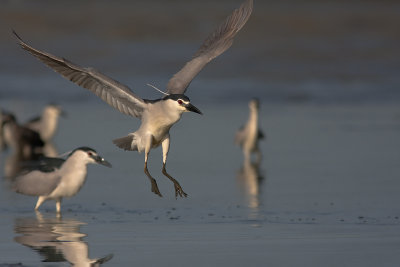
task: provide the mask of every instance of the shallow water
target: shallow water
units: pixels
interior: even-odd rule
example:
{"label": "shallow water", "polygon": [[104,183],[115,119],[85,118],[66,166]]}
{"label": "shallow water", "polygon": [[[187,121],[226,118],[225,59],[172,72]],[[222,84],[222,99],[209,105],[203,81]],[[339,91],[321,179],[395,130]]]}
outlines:
{"label": "shallow water", "polygon": [[[396,106],[355,106],[269,105],[262,108],[261,124],[267,135],[267,140],[261,144],[264,157],[260,167],[245,166],[246,172],[239,172],[243,166],[241,151],[233,145],[233,133],[246,117],[247,108],[236,106],[203,106],[204,116],[185,114],[181,122],[173,128],[168,168],[189,195],[186,199],[175,199],[172,184],[161,175],[161,149],[152,151],[149,167],[152,174],[157,178],[163,198],[153,195],[146,177],[142,171],[143,155],[118,150],[111,142],[112,138],[125,134],[136,126],[137,122],[99,104],[71,104],[65,106],[69,113],[68,119],[61,120],[59,133],[55,141],[61,153],[82,144],[93,147],[114,165],[111,170],[102,166],[90,166],[88,179],[78,196],[64,200],[62,218],[57,220],[54,203],[48,202],[42,207],[40,217],[33,212],[35,199],[12,193],[3,188],[0,204],[2,237],[0,247],[2,262],[14,263],[20,262],[28,266],[48,266],[43,262],[49,254],[39,255],[37,246],[48,246],[52,239],[59,254],[65,253],[64,239],[76,243],[77,247],[88,246],[91,259],[114,255],[105,265],[113,266],[130,265],[151,265],[170,266],[171,264],[201,266],[229,265],[234,266],[252,265],[351,266],[377,266],[384,258],[388,266],[395,266],[399,260],[400,222],[398,205],[400,198],[398,192],[400,168],[398,164],[399,153],[400,109]],[[23,239],[34,239],[38,244],[24,244]],[[80,128],[81,134],[75,133],[74,128]],[[60,227],[69,228],[66,234]]]}
{"label": "shallow water", "polygon": [[[143,171],[144,154],[121,151],[110,141],[133,131],[139,126],[139,120],[122,115],[85,90],[71,84],[41,65],[18,47],[9,32],[10,25],[35,46],[87,66],[93,66],[133,88],[137,94],[146,98],[160,97],[157,92],[144,86],[148,81],[161,88],[191,55],[211,28],[219,22],[236,4],[230,1],[197,3],[157,1],[157,6],[143,1],[116,1],[111,13],[108,2],[74,2],[73,6],[53,5],[46,1],[5,1],[0,12],[4,22],[0,26],[0,47],[4,53],[0,62],[0,107],[13,112],[23,121],[38,113],[49,100],[59,103],[69,115],[62,119],[54,143],[60,153],[85,145],[92,147],[113,164],[112,170],[101,166],[89,166],[88,180],[77,196],[63,201],[61,218],[56,216],[54,202],[45,203],[37,215],[33,210],[36,199],[9,192],[5,179],[0,192],[0,264],[21,263],[25,266],[87,266],[89,261],[103,260],[105,266],[184,266],[388,266],[398,266],[400,259],[400,195],[398,190],[400,183],[400,124],[398,60],[398,3],[314,1],[267,3],[257,3],[254,15],[229,51],[210,64],[191,84],[187,94],[204,115],[184,114],[181,121],[171,129],[171,144],[167,168],[189,195],[186,199],[175,199],[173,186],[161,173],[161,148],[151,151],[149,169],[158,182],[163,199],[150,192],[150,185]],[[261,144],[263,159],[259,166],[243,162],[241,150],[233,145],[234,133],[247,119],[247,103],[253,96],[261,99],[260,124],[267,137]],[[12,152],[0,153],[1,174],[12,167]]]}

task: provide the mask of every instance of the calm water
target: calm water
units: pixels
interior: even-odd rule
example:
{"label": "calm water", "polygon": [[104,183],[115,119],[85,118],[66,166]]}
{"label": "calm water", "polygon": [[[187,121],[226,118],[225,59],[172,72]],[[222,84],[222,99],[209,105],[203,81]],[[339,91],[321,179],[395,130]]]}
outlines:
{"label": "calm water", "polygon": [[[138,120],[120,114],[88,92],[62,79],[17,47],[9,32],[11,26],[35,46],[84,65],[93,66],[128,85],[144,98],[157,98],[159,94],[144,84],[150,82],[161,88],[192,54],[210,29],[237,5],[238,1],[205,2],[193,3],[178,1],[167,2],[118,1],[112,6],[106,1],[77,3],[72,7],[41,2],[3,2],[0,47],[4,51],[0,65],[0,106],[16,113],[21,122],[39,113],[45,103],[55,100],[67,111],[68,117],[60,120],[60,127],[54,143],[60,153],[85,145],[92,147],[113,164],[112,170],[101,166],[89,166],[88,181],[76,197],[64,200],[62,217],[57,219],[53,202],[44,204],[39,215],[32,210],[37,199],[12,193],[2,183],[0,198],[0,264],[21,263],[25,266],[84,266],[99,259],[106,266],[172,266],[383,266],[397,266],[400,259],[400,179],[400,129],[398,43],[399,5],[395,3],[351,2],[257,3],[254,15],[229,51],[207,67],[192,83],[187,95],[205,115],[186,114],[171,131],[171,146],[167,167],[190,197],[175,200],[173,186],[161,173],[161,149],[151,151],[149,170],[157,180],[164,197],[160,198],[150,192],[150,185],[143,171],[143,154],[121,151],[110,141],[133,131],[140,125]],[[255,95],[261,99],[260,124],[268,138],[260,144],[264,156],[260,166],[243,163],[241,151],[232,144],[235,132],[245,121],[248,114],[247,101]],[[12,164],[12,152],[0,153],[1,174]],[[102,19],[108,10],[111,20]],[[205,23],[202,14],[208,16]]]}

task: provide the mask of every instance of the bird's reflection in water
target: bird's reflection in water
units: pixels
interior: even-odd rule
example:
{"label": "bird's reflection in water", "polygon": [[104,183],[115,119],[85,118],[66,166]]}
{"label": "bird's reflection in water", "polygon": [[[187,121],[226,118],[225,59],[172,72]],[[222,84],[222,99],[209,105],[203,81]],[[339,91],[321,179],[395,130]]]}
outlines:
{"label": "bird's reflection in water", "polygon": [[260,161],[254,162],[248,159],[245,159],[242,166],[237,173],[237,180],[240,188],[245,198],[246,203],[250,210],[250,216],[249,214],[250,219],[258,219],[259,215],[260,201],[260,186],[264,178],[260,172]]}
{"label": "bird's reflection in water", "polygon": [[43,262],[67,262],[76,267],[91,267],[98,266],[110,260],[114,255],[111,254],[101,258],[89,259],[88,244],[82,240],[87,235],[80,232],[80,226],[86,224],[75,219],[62,219],[61,217],[49,218],[45,218],[38,211],[36,218],[31,217],[27,218],[17,218],[15,221],[15,233],[19,235],[13,239],[18,243],[31,248],[43,257]]}

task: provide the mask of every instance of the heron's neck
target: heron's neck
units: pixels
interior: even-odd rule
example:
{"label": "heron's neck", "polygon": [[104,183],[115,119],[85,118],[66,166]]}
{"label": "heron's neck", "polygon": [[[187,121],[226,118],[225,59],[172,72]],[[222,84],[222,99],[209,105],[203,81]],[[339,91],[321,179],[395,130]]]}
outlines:
{"label": "heron's neck", "polygon": [[257,125],[258,123],[258,110],[253,108],[250,108],[249,118],[248,122],[252,125]]}
{"label": "heron's neck", "polygon": [[41,133],[42,138],[47,140],[53,136],[56,130],[58,121],[58,115],[53,112],[48,112],[44,111],[42,117],[41,122],[42,126]]}
{"label": "heron's neck", "polygon": [[70,173],[75,178],[73,179],[81,180],[86,178],[87,170],[87,162],[78,156],[72,155],[65,161],[60,170],[61,172],[66,173]]}

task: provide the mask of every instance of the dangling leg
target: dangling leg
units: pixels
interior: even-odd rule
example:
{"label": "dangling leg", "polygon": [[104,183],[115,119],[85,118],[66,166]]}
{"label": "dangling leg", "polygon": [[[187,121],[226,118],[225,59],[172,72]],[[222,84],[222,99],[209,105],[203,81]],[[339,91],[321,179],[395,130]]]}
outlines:
{"label": "dangling leg", "polygon": [[177,199],[178,193],[180,197],[187,197],[187,195],[183,190],[178,182],[171,176],[166,172],[166,161],[169,148],[170,139],[169,138],[169,134],[166,139],[162,142],[163,158],[163,162],[162,173],[167,177],[174,183],[175,192],[175,196]]}
{"label": "dangling leg", "polygon": [[43,196],[39,196],[38,200],[35,207],[35,210],[39,210],[38,209],[41,205],[42,203],[43,205],[44,200],[45,202],[47,198]]}
{"label": "dangling leg", "polygon": [[162,196],[158,188],[156,181],[150,174],[147,168],[147,165],[148,157],[151,147],[152,140],[152,136],[148,135],[146,138],[145,157],[144,172],[148,177],[151,183],[151,191],[156,194],[162,197]]}
{"label": "dangling leg", "polygon": [[61,203],[62,199],[61,198],[57,198],[59,199],[56,199],[56,210],[58,214],[61,212]]}

